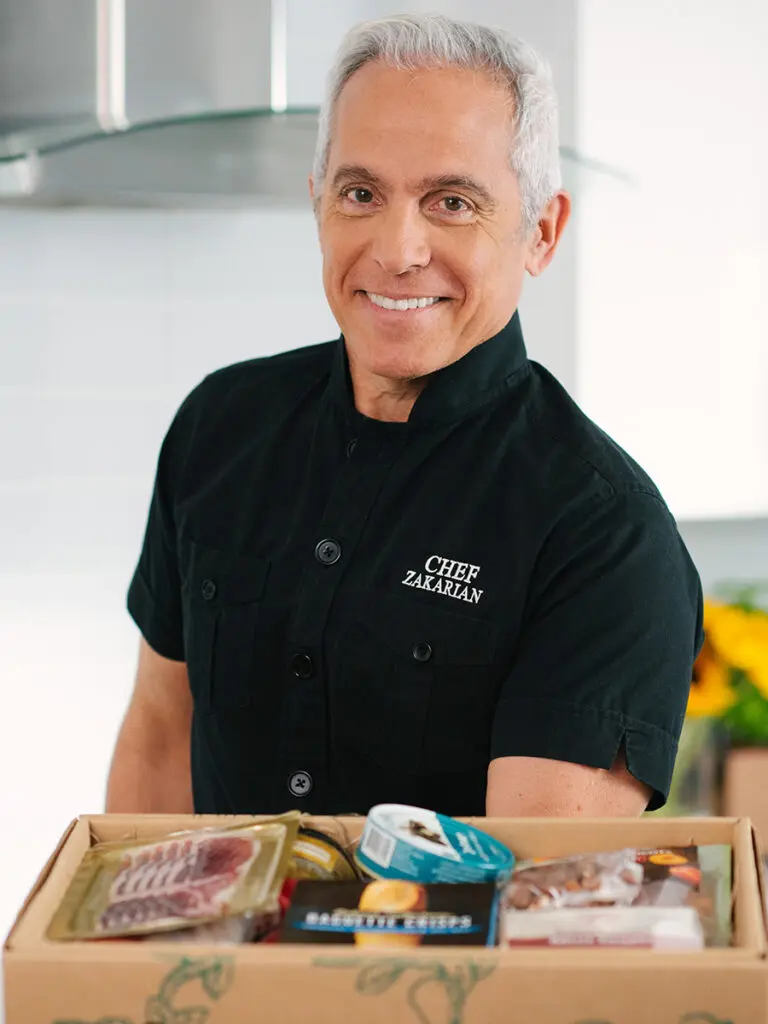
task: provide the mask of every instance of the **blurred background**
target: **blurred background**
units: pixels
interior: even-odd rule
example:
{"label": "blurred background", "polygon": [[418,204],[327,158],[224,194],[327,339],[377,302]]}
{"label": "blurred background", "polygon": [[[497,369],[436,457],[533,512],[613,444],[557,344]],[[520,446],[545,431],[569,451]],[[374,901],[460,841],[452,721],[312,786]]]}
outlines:
{"label": "blurred background", "polygon": [[[338,333],[323,296],[315,228],[306,188],[325,74],[342,33],[354,22],[396,12],[391,3],[359,0],[0,0],[0,801],[3,842],[0,929],[4,936],[25,893],[71,817],[102,810],[109,757],[132,686],[138,636],[123,604],[140,547],[158,450],[171,417],[186,393],[210,370],[228,363],[333,338]],[[768,7],[764,0],[447,0],[403,5],[502,26],[536,46],[551,61],[560,98],[563,168],[576,210],[555,263],[542,278],[529,282],[520,308],[529,353],[556,374],[586,411],[651,473],[669,502],[719,615],[719,639],[698,671],[699,694],[677,806],[702,814],[723,807],[716,788],[730,737],[762,755],[768,736],[759,665],[768,660],[759,589],[723,588],[768,579],[768,309],[768,201],[764,184],[768,90]],[[731,729],[737,692],[747,698],[747,726]],[[759,781],[767,761],[746,774]]]}

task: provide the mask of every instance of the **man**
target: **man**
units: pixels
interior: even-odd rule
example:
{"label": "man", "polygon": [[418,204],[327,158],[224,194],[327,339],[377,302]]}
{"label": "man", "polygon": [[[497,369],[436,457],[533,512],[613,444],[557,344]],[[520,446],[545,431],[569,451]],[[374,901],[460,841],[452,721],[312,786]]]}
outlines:
{"label": "man", "polygon": [[143,635],[135,691],[120,733],[109,780],[109,811],[278,812],[294,805],[313,813],[364,812],[377,801],[415,803],[453,814],[633,815],[664,803],[695,657],[702,640],[700,583],[669,512],[647,474],[582,414],[554,379],[526,356],[517,309],[524,274],[539,275],[553,258],[571,207],[559,181],[556,103],[548,69],[525,45],[487,29],[435,16],[413,16],[360,25],[342,43],[324,109],[311,188],[321,241],[325,293],[343,335],[339,340],[212,373],[182,404],[162,447],[143,551],[129,593],[129,608]]}

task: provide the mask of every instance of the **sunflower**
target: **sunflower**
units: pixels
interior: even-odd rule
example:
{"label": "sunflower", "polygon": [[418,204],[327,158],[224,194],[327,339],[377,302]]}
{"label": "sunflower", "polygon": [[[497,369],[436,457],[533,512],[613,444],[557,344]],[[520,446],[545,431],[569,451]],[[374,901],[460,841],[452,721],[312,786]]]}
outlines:
{"label": "sunflower", "polygon": [[741,670],[747,674],[764,697],[768,697],[768,615],[760,611],[747,611],[739,607],[705,602],[704,629],[717,657],[729,665]]}
{"label": "sunflower", "polygon": [[719,717],[732,706],[735,700],[735,695],[730,685],[730,668],[718,655],[709,637],[705,635],[704,644],[694,666],[686,714],[691,717]]}

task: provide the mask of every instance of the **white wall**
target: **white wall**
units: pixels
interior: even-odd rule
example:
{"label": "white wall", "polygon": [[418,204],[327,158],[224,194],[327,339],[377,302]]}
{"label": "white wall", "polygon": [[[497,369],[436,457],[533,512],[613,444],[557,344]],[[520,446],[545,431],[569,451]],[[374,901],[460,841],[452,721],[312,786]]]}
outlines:
{"label": "white wall", "polygon": [[218,214],[80,211],[2,212],[0,218],[0,681],[4,706],[0,716],[0,817],[5,837],[0,894],[0,932],[4,933],[19,902],[67,821],[79,813],[102,810],[106,768],[133,678],[137,634],[124,609],[125,592],[139,550],[157,453],[164,431],[181,399],[212,367],[337,336],[337,330],[322,295],[313,219],[307,212]]}
{"label": "white wall", "polygon": [[578,235],[578,393],[587,411],[648,469],[678,517],[706,519],[768,514],[768,344],[768,203],[764,182],[768,145],[765,110],[768,103],[768,2],[760,0],[666,0],[580,0],[578,133],[580,147],[592,157],[626,169],[632,181],[590,179],[579,197],[582,229]]}

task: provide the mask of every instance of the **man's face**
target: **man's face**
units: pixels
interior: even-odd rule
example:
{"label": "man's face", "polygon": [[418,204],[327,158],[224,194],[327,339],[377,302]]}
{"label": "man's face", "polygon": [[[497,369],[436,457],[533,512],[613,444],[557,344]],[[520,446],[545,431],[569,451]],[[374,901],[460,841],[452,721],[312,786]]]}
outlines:
{"label": "man's face", "polygon": [[[318,213],[324,285],[329,304],[346,339],[353,372],[393,380],[417,379],[453,362],[504,327],[516,309],[526,268],[538,272],[533,252],[541,232],[526,239],[522,230],[520,192],[509,158],[513,111],[509,93],[484,73],[452,68],[401,71],[373,61],[354,74],[344,87],[337,105],[328,165]],[[418,308],[392,309],[392,300],[423,300]]]}

